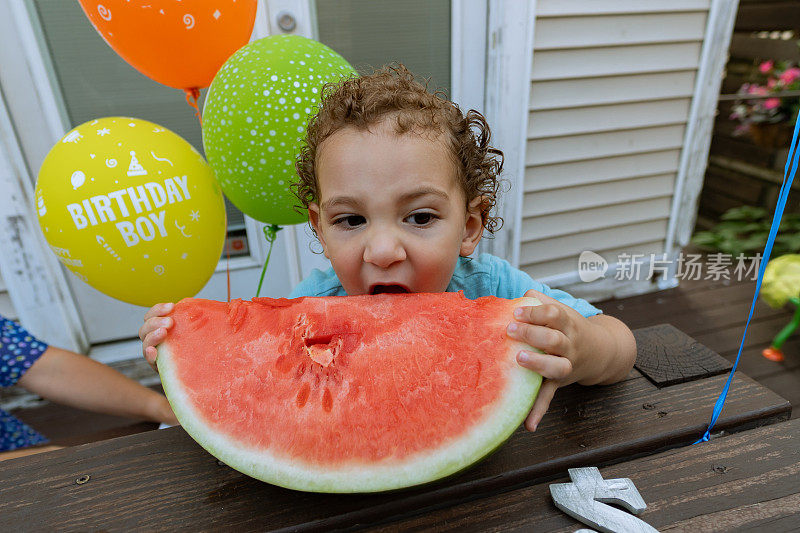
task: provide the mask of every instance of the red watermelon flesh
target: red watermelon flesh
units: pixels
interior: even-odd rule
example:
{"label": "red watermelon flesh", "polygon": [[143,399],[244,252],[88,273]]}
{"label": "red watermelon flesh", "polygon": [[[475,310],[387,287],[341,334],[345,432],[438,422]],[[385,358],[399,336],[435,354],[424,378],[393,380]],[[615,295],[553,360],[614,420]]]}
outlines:
{"label": "red watermelon flesh", "polygon": [[172,314],[175,324],[159,348],[158,365],[165,391],[184,429],[207,450],[234,468],[259,479],[290,488],[328,492],[353,492],[387,490],[434,480],[464,468],[497,447],[517,428],[531,407],[542,378],[518,365],[515,354],[526,346],[507,337],[506,328],[516,307],[539,304],[534,298],[507,300],[491,297],[469,300],[459,293],[432,294],[386,294],[370,296],[237,300],[228,303],[195,299],[179,301]]}

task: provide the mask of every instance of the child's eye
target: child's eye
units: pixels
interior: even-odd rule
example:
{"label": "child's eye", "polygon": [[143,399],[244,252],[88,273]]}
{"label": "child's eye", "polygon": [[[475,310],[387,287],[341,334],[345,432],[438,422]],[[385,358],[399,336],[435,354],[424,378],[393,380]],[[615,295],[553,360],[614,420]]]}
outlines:
{"label": "child's eye", "polygon": [[436,215],[430,212],[419,212],[417,213],[413,213],[407,217],[407,221],[415,225],[420,226],[425,226],[430,224],[437,218]]}
{"label": "child's eye", "polygon": [[365,217],[358,215],[347,215],[336,219],[331,223],[334,225],[341,225],[346,228],[353,228],[363,224],[366,222]]}

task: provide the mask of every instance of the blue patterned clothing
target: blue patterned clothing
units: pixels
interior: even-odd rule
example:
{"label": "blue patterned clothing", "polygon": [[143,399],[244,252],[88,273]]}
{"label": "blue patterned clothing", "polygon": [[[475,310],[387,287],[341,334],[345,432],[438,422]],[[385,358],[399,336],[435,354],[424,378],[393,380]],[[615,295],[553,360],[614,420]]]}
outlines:
{"label": "blue patterned clothing", "polygon": [[[14,385],[33,364],[47,349],[48,345],[34,337],[17,323],[0,316],[0,386],[5,387]],[[45,437],[15,417],[0,409],[0,451],[6,451],[42,443],[49,442]]]}

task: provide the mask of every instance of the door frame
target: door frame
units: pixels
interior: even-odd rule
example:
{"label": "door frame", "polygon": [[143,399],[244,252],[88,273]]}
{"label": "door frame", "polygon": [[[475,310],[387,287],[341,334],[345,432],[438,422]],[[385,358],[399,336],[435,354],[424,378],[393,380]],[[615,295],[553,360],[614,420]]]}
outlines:
{"label": "door frame", "polygon": [[[42,61],[31,61],[29,55],[37,38],[30,21],[28,8],[22,0],[11,0],[0,4],[0,17],[4,22],[0,39],[7,54],[0,63],[6,66],[14,61],[17,67],[11,75],[15,78],[15,88],[3,83],[9,73],[0,71],[0,214],[3,218],[0,222],[0,264],[12,304],[21,322],[36,336],[68,349],[81,352],[88,348],[88,339],[66,277],[65,271],[45,243],[33,211],[33,185],[30,154],[24,154],[22,133],[15,129],[12,111],[7,105],[8,96],[13,90],[29,92],[30,108],[41,111],[29,119],[42,140],[34,149],[42,157],[64,132],[50,142],[54,129],[58,128],[63,118],[52,104],[54,97],[51,84]],[[21,109],[19,113],[26,113],[30,109]]]}
{"label": "door frame", "polygon": [[487,28],[485,37],[486,61],[486,72],[484,88],[485,115],[492,129],[493,144],[504,152],[504,160],[502,176],[509,189],[500,191],[497,204],[497,213],[504,221],[502,228],[492,238],[482,240],[480,250],[507,260],[515,267],[519,266],[526,155],[532,68],[534,49],[534,34],[537,0],[521,0],[510,2],[503,0],[488,0]]}
{"label": "door frame", "polygon": [[0,87],[0,192],[0,249],[4,250],[0,256],[0,269],[19,321],[25,324],[34,336],[74,351],[80,351],[88,347],[88,341],[64,272],[56,258],[47,248],[33,212],[33,192],[24,158],[18,147],[17,137]]}

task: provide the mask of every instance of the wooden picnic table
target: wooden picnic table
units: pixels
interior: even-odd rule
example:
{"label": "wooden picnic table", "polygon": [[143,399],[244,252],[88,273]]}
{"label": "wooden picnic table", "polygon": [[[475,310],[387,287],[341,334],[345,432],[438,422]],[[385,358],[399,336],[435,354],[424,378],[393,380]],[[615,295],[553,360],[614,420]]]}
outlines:
{"label": "wooden picnic table", "polygon": [[[648,506],[638,517],[660,531],[715,531],[726,532],[734,530],[773,531],[800,531],[800,418],[789,421],[718,438],[705,443],[679,448],[599,469],[604,480],[630,478]],[[433,529],[440,531],[575,531],[583,525],[551,504],[550,485],[571,481],[565,477],[539,484],[506,492],[472,502],[465,503],[369,529],[377,531],[415,531]]]}
{"label": "wooden picnic table", "polygon": [[[448,513],[454,512],[461,529],[514,528],[528,515],[488,513],[487,506],[504,504],[502,498],[521,498],[522,491],[544,490],[544,482],[565,476],[568,468],[617,464],[602,473],[633,478],[636,484],[659,483],[645,471],[636,471],[657,453],[697,453],[732,438],[750,438],[751,433],[714,439],[711,443],[683,448],[702,435],[731,364],[670,325],[660,325],[634,331],[639,349],[636,367],[625,380],[610,386],[583,387],[575,384],[559,391],[535,434],[519,429],[499,450],[480,463],[452,477],[425,486],[378,494],[337,495],[296,492],[260,482],[229,468],[204,451],[179,427],[128,436],[6,461],[0,467],[0,530],[177,530],[257,530],[328,531],[339,528],[440,528],[451,523]],[[787,401],[744,375],[736,374],[724,409],[713,431],[717,436],[782,422],[774,428],[798,430],[796,424],[786,425],[792,409]],[[575,527],[576,522],[556,509],[545,497],[538,499],[541,513],[550,513],[552,527]],[[767,478],[774,461],[752,461],[751,467]],[[489,525],[489,514],[498,519]],[[704,470],[697,475],[710,477]]]}

